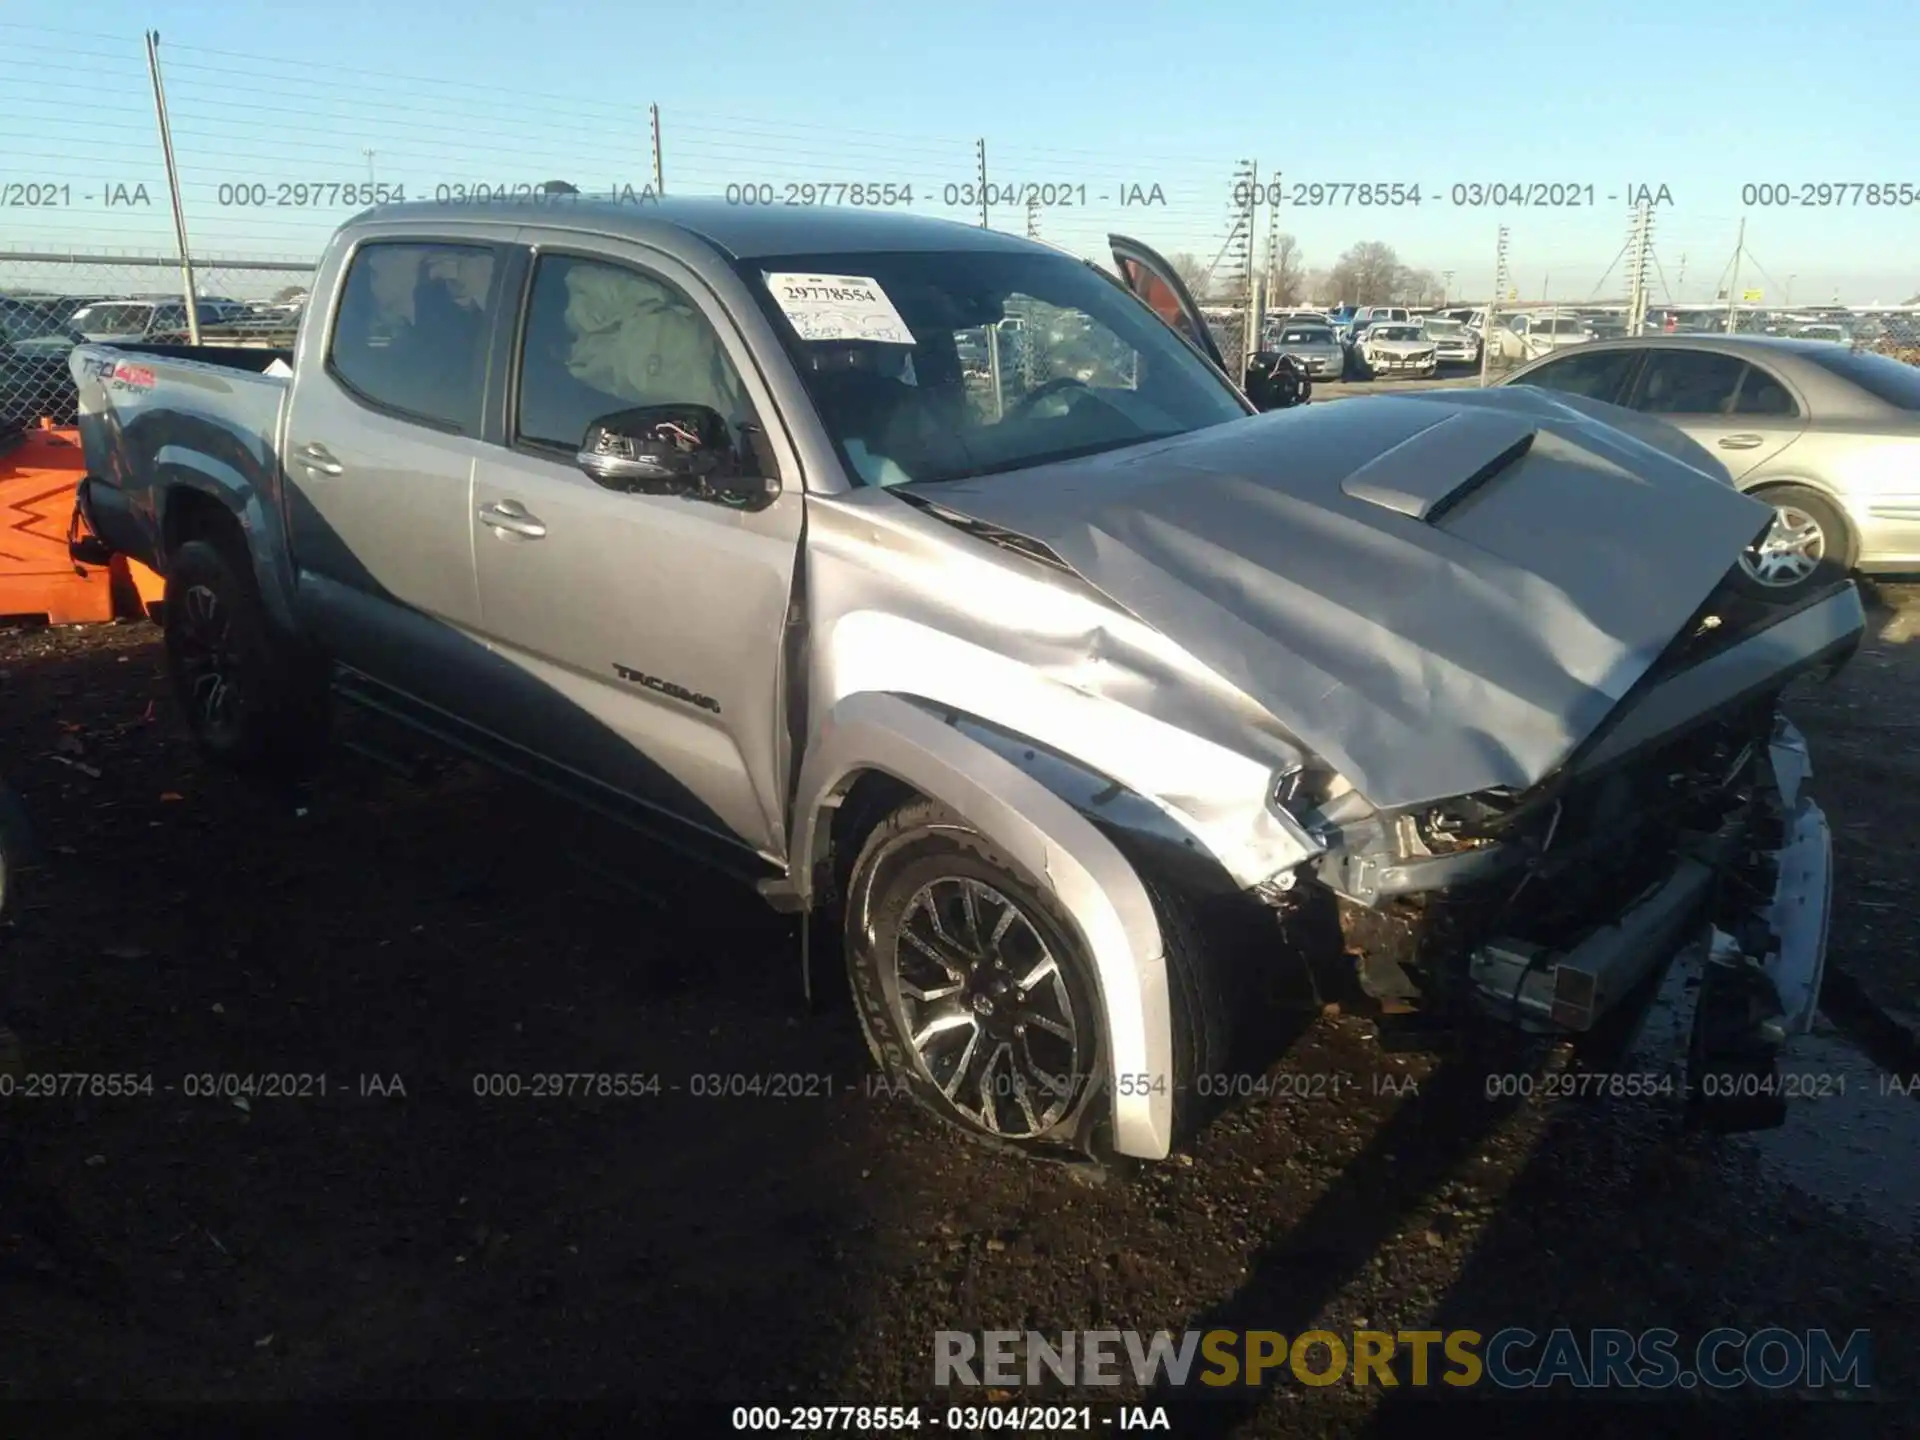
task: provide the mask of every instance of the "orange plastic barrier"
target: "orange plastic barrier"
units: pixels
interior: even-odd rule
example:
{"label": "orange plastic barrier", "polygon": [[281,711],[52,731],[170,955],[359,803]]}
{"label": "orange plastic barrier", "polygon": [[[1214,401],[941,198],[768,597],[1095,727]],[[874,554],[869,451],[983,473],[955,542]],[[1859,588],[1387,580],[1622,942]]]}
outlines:
{"label": "orange plastic barrier", "polygon": [[69,555],[68,537],[78,482],[84,476],[84,461],[77,432],[43,426],[0,453],[0,616],[43,616],[51,623],[105,622],[122,615],[149,613],[164,595],[164,579],[145,566],[117,556],[107,568],[76,566]]}

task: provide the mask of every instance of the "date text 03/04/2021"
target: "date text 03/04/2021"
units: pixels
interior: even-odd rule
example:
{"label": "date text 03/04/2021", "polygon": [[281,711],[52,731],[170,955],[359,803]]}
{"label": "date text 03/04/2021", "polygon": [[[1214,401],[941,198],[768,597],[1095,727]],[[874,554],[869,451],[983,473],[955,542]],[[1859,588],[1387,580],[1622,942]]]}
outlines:
{"label": "date text 03/04/2021", "polygon": [[807,1435],[827,1433],[860,1434],[911,1434],[926,1429],[966,1435],[985,1432],[1054,1435],[1106,1431],[1171,1433],[1173,1425],[1168,1406],[1110,1403],[1073,1405],[1051,1404],[969,1404],[944,1407],[799,1405],[733,1407],[730,1424],[735,1432]]}
{"label": "date text 03/04/2021", "polygon": [[1665,207],[1675,201],[1668,184],[1639,182],[1603,187],[1591,182],[1568,180],[1456,182],[1440,185],[1378,179],[1289,181],[1277,175],[1264,182],[1239,182],[1233,189],[1234,204],[1303,208],[1386,208],[1419,207],[1427,204],[1478,209],[1490,208],[1585,209],[1601,203]]}

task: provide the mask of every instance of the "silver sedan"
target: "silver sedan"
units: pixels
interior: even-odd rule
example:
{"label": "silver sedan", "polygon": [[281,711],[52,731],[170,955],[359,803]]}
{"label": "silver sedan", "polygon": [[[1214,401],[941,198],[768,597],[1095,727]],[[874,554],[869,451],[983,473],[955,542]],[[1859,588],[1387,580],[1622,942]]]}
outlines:
{"label": "silver sedan", "polygon": [[1346,361],[1346,351],[1331,328],[1324,325],[1290,325],[1283,328],[1270,348],[1278,353],[1295,358],[1306,368],[1310,377],[1317,381],[1338,381],[1343,377]]}
{"label": "silver sedan", "polygon": [[1621,405],[1668,421],[1723,462],[1737,487],[1771,502],[1777,514],[1772,530],[1742,558],[1746,573],[1757,586],[1776,593],[1812,590],[1851,571],[1886,573],[1920,570],[1920,368],[1825,341],[1705,335],[1651,336],[1596,342],[1543,358],[1517,370],[1501,383],[1539,387]]}

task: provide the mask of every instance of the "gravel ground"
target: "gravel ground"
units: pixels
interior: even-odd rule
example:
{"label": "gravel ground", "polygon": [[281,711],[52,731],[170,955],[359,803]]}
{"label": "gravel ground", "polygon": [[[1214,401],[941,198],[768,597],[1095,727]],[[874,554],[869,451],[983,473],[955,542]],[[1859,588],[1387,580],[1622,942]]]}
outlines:
{"label": "gravel ground", "polygon": [[[1426,1328],[1732,1326],[1873,1331],[1877,1404],[1778,1404],[1765,1416],[1688,1396],[1632,1409],[1634,1434],[1911,1433],[1920,1383],[1920,1210],[1891,1178],[1913,1176],[1911,1099],[1820,1112],[1764,1143],[1688,1133],[1652,1102],[1487,1100],[1482,1077],[1435,1059],[1382,1056],[1360,1020],[1310,1009],[1289,1020],[1274,1076],[1349,1076],[1339,1100],[1271,1096],[1234,1108],[1173,1163],[1092,1179],[972,1150],[866,1082],[867,1058],[841,1009],[803,1013],[792,922],[619,836],[597,832],[511,784],[454,767],[421,786],[346,756],[301,806],[256,795],[196,766],[167,709],[153,628],[127,625],[0,634],[0,752],[46,849],[4,940],[0,1008],[23,1037],[29,1070],[152,1076],[151,1096],[8,1100],[0,1124],[0,1396],[117,1398],[638,1397],[648,1404],[932,1401],[932,1332],[941,1329]],[[1843,881],[1833,963],[1879,993],[1911,1003],[1920,938],[1910,897],[1916,829],[1908,754],[1918,653],[1883,613],[1875,646],[1834,689],[1800,702],[1816,745],[1816,787],[1840,826]],[[1374,1432],[1425,1401],[1287,1384],[1186,1420],[1178,1432],[1284,1436]],[[657,1075],[663,1091],[645,1098],[479,1098],[475,1076],[556,1071]],[[188,1076],[222,1072],[326,1076],[324,1097],[190,1098]],[[700,1075],[809,1075],[807,1098],[700,1098]],[[1864,1094],[1874,1073],[1841,1028],[1819,1038]]]}

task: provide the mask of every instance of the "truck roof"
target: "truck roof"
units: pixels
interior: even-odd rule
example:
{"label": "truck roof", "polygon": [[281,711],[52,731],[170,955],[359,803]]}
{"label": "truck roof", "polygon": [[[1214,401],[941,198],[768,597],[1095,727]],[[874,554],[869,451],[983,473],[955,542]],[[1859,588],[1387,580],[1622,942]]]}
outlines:
{"label": "truck roof", "polygon": [[1060,252],[1055,247],[973,225],[891,209],[735,204],[718,197],[623,200],[564,195],[475,202],[404,202],[377,207],[354,216],[343,228],[398,222],[426,225],[444,222],[501,221],[645,241],[670,233],[697,236],[733,259],[838,252],[943,251],[959,250]]}

